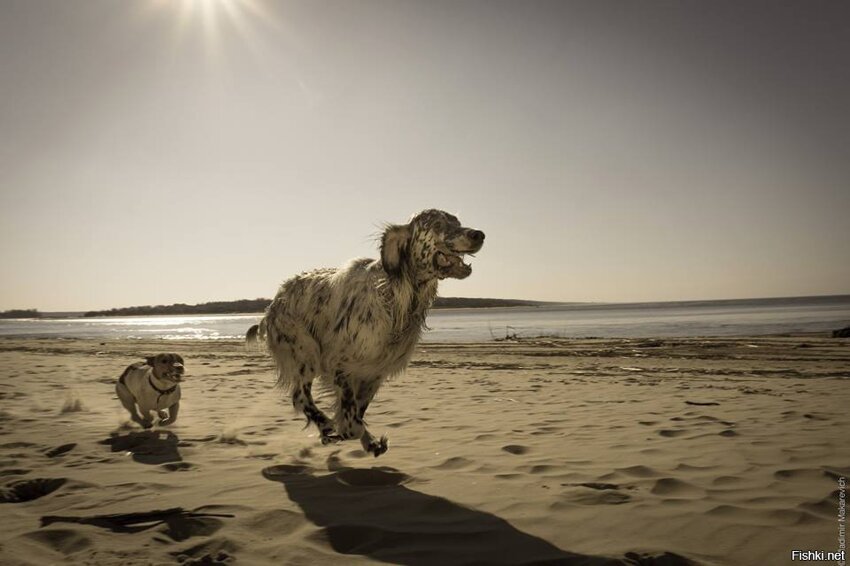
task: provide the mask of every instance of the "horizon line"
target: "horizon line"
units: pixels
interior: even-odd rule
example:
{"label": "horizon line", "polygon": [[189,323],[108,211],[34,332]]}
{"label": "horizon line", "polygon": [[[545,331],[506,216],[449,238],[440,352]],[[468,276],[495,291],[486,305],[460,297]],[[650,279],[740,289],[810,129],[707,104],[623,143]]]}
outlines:
{"label": "horizon line", "polygon": [[[517,301],[547,305],[639,305],[708,302],[732,302],[813,299],[826,299],[846,297],[850,297],[850,293],[832,293],[830,294],[774,296],[733,298],[687,299],[641,300],[609,301],[583,301],[523,299],[486,297],[437,297],[443,299],[493,300],[498,301]],[[169,304],[147,305],[137,305],[99,309],[69,310],[59,310],[43,311],[34,307],[3,309],[0,313],[15,311],[34,311],[44,314],[70,314],[116,310],[135,308],[146,308],[169,307],[179,305],[184,305],[190,307],[212,303],[229,303],[242,301],[273,300],[269,298],[259,297],[251,299],[216,300],[193,303],[184,303],[178,302]]]}

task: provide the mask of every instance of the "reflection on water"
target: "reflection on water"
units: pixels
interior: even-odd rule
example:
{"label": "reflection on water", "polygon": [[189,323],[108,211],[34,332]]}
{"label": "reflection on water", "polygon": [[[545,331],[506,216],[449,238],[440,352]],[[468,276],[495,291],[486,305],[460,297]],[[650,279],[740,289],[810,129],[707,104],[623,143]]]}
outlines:
{"label": "reflection on water", "polygon": [[607,304],[533,308],[489,309],[458,311],[438,311],[429,316],[428,323],[434,330],[424,336],[434,341],[463,341],[496,339],[508,336],[529,337],[541,335],[563,337],[671,337],[755,335],[828,331],[850,325],[850,297],[846,296],[827,301],[817,297],[803,303],[799,299],[766,303],[757,301],[715,302],[664,303],[623,305]]}
{"label": "reflection on water", "polygon": [[239,314],[235,315],[203,315],[78,318],[9,320],[0,320],[0,336],[47,336],[76,338],[124,338],[197,339],[201,340],[234,339],[244,337],[245,330],[260,319],[260,314]]}
{"label": "reflection on water", "polygon": [[[828,331],[850,325],[850,296],[761,301],[722,301],[640,304],[550,305],[539,307],[433,310],[427,318],[429,329],[424,334],[423,341],[485,341],[512,335],[523,337],[546,335],[564,337],[666,337],[753,335]],[[248,328],[259,321],[261,314],[238,314],[234,315],[164,316],[0,320],[0,336],[57,337],[77,338],[180,339],[200,340],[243,339]]]}

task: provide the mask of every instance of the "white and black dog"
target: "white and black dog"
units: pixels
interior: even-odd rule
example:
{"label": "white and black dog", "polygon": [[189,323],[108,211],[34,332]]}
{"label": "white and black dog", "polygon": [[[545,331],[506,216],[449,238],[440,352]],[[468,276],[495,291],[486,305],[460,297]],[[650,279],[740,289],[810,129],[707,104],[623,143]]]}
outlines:
{"label": "white and black dog", "polygon": [[[284,282],[259,324],[249,330],[247,338],[264,340],[277,366],[277,381],[299,412],[318,428],[323,443],[359,438],[364,449],[376,457],[388,450],[386,437],[376,440],[364,426],[364,413],[385,379],[404,370],[420,337],[427,312],[436,296],[438,281],[447,278],[463,279],[470,275],[471,267],[463,262],[463,256],[480,251],[486,237],[481,231],[463,226],[455,216],[439,210],[426,210],[413,216],[407,224],[387,226],[382,235],[379,260],[358,259],[339,269],[321,269],[300,274]],[[333,421],[315,405],[312,393],[312,381],[320,376],[336,393],[336,414]]]}
{"label": "white and black dog", "polygon": [[175,422],[178,414],[181,395],[180,383],[184,373],[184,362],[180,355],[173,353],[162,353],[146,358],[145,362],[137,362],[127,367],[120,377],[116,386],[116,392],[124,408],[129,412],[132,419],[146,429],[152,427],[155,419],[159,419],[159,424],[171,424]]}

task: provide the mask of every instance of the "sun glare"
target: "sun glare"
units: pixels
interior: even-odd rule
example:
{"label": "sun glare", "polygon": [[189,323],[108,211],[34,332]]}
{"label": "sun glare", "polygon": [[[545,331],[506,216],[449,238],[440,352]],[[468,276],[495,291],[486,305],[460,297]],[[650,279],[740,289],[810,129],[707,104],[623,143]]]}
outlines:
{"label": "sun glare", "polygon": [[207,54],[214,57],[228,35],[236,35],[245,45],[252,46],[257,35],[256,24],[274,27],[274,21],[260,0],[152,0],[157,11],[167,10],[175,13],[177,21],[177,38],[180,43],[194,34],[201,33]]}

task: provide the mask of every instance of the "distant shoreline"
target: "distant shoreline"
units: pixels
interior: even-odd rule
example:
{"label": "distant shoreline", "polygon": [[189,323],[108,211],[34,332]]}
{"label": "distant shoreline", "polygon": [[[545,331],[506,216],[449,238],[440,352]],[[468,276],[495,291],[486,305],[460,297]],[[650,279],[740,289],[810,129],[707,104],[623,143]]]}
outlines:
{"label": "distant shoreline", "polygon": [[[471,310],[501,308],[561,307],[578,310],[643,309],[650,307],[667,308],[722,306],[739,306],[743,305],[764,306],[773,304],[785,306],[797,304],[803,305],[840,303],[850,300],[850,294],[755,298],[632,302],[573,302],[451,297],[437,297],[433,308],[437,310]],[[253,300],[223,301],[192,305],[180,304],[149,306],[138,306],[95,311],[41,312],[35,309],[17,309],[0,312],[0,319],[11,320],[90,318],[148,316],[233,315],[261,315],[271,299],[255,299]]]}
{"label": "distant shoreline", "polygon": [[[254,311],[248,312],[238,311],[240,312],[177,313],[133,314],[123,314],[88,316],[83,312],[43,313],[36,317],[6,318],[0,317],[0,320],[59,320],[113,318],[141,318],[163,316],[185,317],[200,316],[253,316],[260,317],[264,315],[264,311]],[[483,311],[501,309],[542,308],[546,306],[578,306],[578,303],[538,303],[536,304],[482,306],[478,307],[435,307],[431,310],[459,312],[468,311]]]}
{"label": "distant shoreline", "polygon": [[[193,305],[180,304],[152,306],[133,307],[86,312],[83,317],[131,316],[138,315],[146,316],[157,315],[187,315],[251,313],[255,312],[261,314],[271,302],[271,299],[255,299],[234,301],[205,303]],[[448,297],[436,299],[433,308],[471,308],[531,306],[536,306],[542,303],[530,301],[481,298],[459,298]]]}
{"label": "distant shoreline", "polygon": [[[253,300],[219,301],[192,305],[184,304],[136,306],[93,311],[65,312],[41,312],[35,309],[17,309],[0,313],[0,319],[54,319],[144,316],[211,315],[263,314],[271,299],[254,299]],[[438,297],[433,305],[433,309],[466,309],[524,307],[536,307],[550,305],[570,304],[564,303],[507,299]]]}

